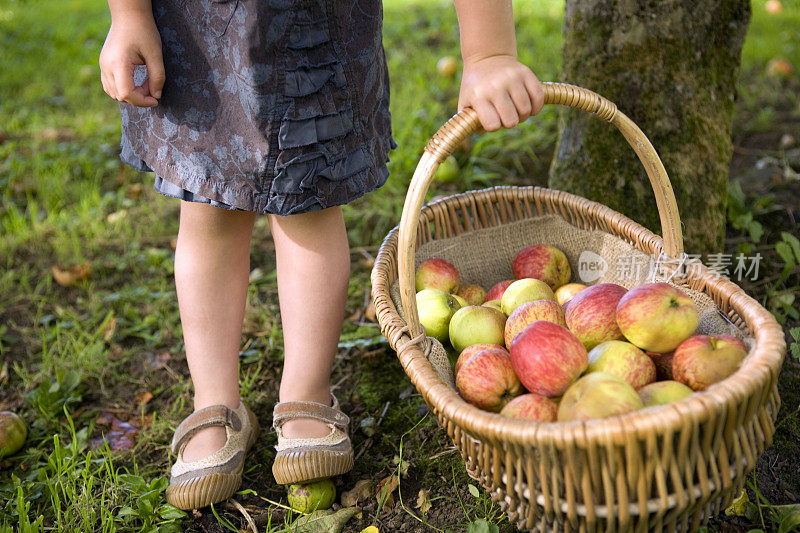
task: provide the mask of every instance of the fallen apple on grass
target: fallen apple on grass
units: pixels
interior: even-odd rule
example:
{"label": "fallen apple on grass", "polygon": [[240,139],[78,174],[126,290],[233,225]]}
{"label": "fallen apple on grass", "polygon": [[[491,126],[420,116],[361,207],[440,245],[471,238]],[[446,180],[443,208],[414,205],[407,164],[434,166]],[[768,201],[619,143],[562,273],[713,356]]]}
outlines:
{"label": "fallen apple on grass", "polygon": [[13,454],[21,449],[27,437],[28,432],[27,427],[23,420],[15,413],[8,411],[2,411],[0,414],[0,458]]}
{"label": "fallen apple on grass", "polygon": [[645,407],[663,405],[686,398],[693,393],[692,389],[685,385],[679,382],[671,380],[661,381],[648,384],[637,391]]}
{"label": "fallen apple on grass", "polygon": [[546,282],[553,291],[568,282],[572,274],[567,257],[561,250],[553,246],[545,244],[536,244],[525,248],[519,251],[512,260],[512,271],[517,279],[534,278]]}
{"label": "fallen apple on grass", "polygon": [[636,390],[656,380],[656,366],[649,356],[632,344],[624,341],[613,340],[603,342],[590,350],[588,354],[589,365],[586,373],[599,372],[604,372],[615,375],[623,379]]}
{"label": "fallen apple on grass", "polygon": [[550,322],[541,320],[532,323],[527,328],[517,335],[509,351],[514,369],[525,387],[530,391],[552,398],[561,395],[584,371],[588,365],[587,351],[581,342],[566,327]]}
{"label": "fallen apple on grass", "polygon": [[464,362],[477,353],[482,350],[490,348],[502,349],[505,350],[501,345],[492,343],[479,343],[470,345],[465,348],[459,353],[454,369],[454,374],[458,374],[460,368]]}
{"label": "fallen apple on grass", "polygon": [[470,345],[481,343],[489,343],[502,345],[504,341],[504,330],[506,318],[502,312],[487,306],[466,306],[456,311],[449,323],[449,338],[453,348],[460,352]]}
{"label": "fallen apple on grass", "polygon": [[555,422],[557,414],[557,403],[551,399],[535,393],[525,393],[513,399],[504,406],[499,414],[509,418],[527,420],[538,422]]}
{"label": "fallen apple on grass", "polygon": [[557,421],[583,421],[593,419],[605,418],[637,410],[643,408],[643,403],[639,396],[632,386],[618,376],[602,372],[593,372],[579,379],[568,388],[560,401],[557,416]]}
{"label": "fallen apple on grass", "polygon": [[506,321],[505,328],[505,343],[506,347],[510,347],[514,338],[532,323],[538,320],[546,320],[567,327],[565,320],[565,313],[563,308],[558,304],[551,300],[534,300],[536,301],[526,302],[519,306],[511,313]]}
{"label": "fallen apple on grass", "polygon": [[448,293],[452,293],[457,291],[459,284],[459,275],[457,270],[453,264],[441,258],[431,258],[421,263],[415,274],[415,287],[417,292],[429,288],[438,289]]}
{"label": "fallen apple on grass", "polygon": [[565,317],[568,328],[580,339],[588,350],[603,342],[611,340],[622,340],[623,336],[617,323],[616,314],[616,309],[619,302],[628,291],[624,287],[611,283],[603,283],[588,287],[577,294],[568,304]]}
{"label": "fallen apple on grass", "polygon": [[441,342],[447,341],[450,321],[453,316],[461,307],[453,295],[438,289],[424,289],[416,294],[417,306],[420,322],[425,329],[426,335],[435,338]]}
{"label": "fallen apple on grass", "polygon": [[322,510],[329,509],[335,501],[336,490],[333,482],[329,477],[321,480],[309,483],[301,484],[291,484],[288,490],[287,497],[290,507],[296,511],[305,514],[318,510]]}
{"label": "fallen apple on grass", "polygon": [[461,397],[466,401],[482,409],[494,412],[498,412],[511,400],[523,392],[522,386],[515,372],[508,354],[504,349],[489,348],[479,351],[462,364],[456,378],[456,386]]}
{"label": "fallen apple on grass", "polygon": [[478,285],[472,284],[466,284],[460,286],[456,294],[464,299],[468,302],[468,305],[482,305],[486,300],[487,293],[483,288]]}
{"label": "fallen apple on grass", "polygon": [[[698,324],[698,317],[696,305],[687,294],[678,288],[663,282],[639,285],[627,292],[620,301],[616,309],[616,318],[621,332],[631,343],[644,350],[652,352],[665,353],[673,350],[694,332]],[[569,324],[569,312],[567,318]]]}
{"label": "fallen apple on grass", "polygon": [[697,391],[704,390],[713,384],[723,380],[735,372],[747,355],[747,349],[744,343],[736,337],[729,335],[695,335],[685,340],[675,349],[672,368],[674,379]]}
{"label": "fallen apple on grass", "polygon": [[506,289],[502,296],[501,301],[502,311],[508,316],[518,307],[522,304],[530,301],[539,300],[551,300],[555,302],[555,297],[551,288],[544,282],[540,280],[532,278],[524,278],[511,283]]}

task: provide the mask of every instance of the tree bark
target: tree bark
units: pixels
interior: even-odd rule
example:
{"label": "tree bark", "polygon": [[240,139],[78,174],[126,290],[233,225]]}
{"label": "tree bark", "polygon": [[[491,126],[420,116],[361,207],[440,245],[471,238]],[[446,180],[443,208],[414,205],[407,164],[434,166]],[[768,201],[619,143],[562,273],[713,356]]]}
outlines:
{"label": "tree bark", "polygon": [[[743,41],[750,17],[750,0],[566,0],[564,59],[561,80],[588,88],[611,100],[644,131],[660,155],[673,184],[682,220],[687,253],[721,252],[725,231],[726,190],[732,149],[731,122]],[[565,110],[561,116],[559,141],[550,171],[550,187],[567,191],[601,202],[660,234],[660,225],[655,202],[646,174],[631,148],[614,127],[584,112]]]}

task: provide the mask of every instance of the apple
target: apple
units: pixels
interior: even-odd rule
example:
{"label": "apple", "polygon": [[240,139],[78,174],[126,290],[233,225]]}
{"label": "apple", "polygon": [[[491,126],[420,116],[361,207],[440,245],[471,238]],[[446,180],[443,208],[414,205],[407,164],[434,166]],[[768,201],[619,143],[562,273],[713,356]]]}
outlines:
{"label": "apple", "polygon": [[441,162],[435,174],[435,179],[441,182],[447,183],[456,182],[460,174],[460,169],[457,160],[451,155]]}
{"label": "apple", "polygon": [[704,390],[713,384],[723,380],[735,372],[747,355],[748,350],[742,341],[732,335],[695,335],[685,340],[675,349],[672,368],[674,379],[697,391]]}
{"label": "apple", "polygon": [[512,260],[512,270],[516,279],[533,278],[541,280],[548,284],[553,291],[568,282],[572,273],[567,257],[561,250],[553,246],[545,244],[537,244],[525,248],[519,251]]}
{"label": "apple", "polygon": [[660,381],[667,380],[673,380],[672,364],[675,352],[659,353],[647,351],[646,353],[654,363],[656,367],[656,379]]}
{"label": "apple", "polygon": [[641,388],[637,391],[645,407],[662,405],[677,401],[687,397],[693,393],[691,388],[677,381],[668,380],[651,383]]}
{"label": "apple", "polygon": [[501,302],[502,310],[506,315],[510,315],[517,307],[523,303],[536,300],[550,300],[555,301],[555,297],[551,288],[544,282],[540,280],[532,278],[525,278],[512,282],[502,295]]}
{"label": "apple", "polygon": [[633,387],[620,377],[603,372],[593,372],[579,379],[566,390],[559,404],[557,416],[557,421],[580,421],[601,418],[605,418],[637,410],[643,408],[643,402]]}
{"label": "apple", "polygon": [[504,349],[488,348],[478,352],[463,363],[456,377],[456,386],[462,398],[466,401],[482,409],[498,412],[512,399],[523,392],[522,386],[512,366],[510,357]]}
{"label": "apple", "polygon": [[458,70],[458,61],[455,57],[449,56],[444,56],[438,60],[436,67],[439,73],[443,76],[447,78],[452,78],[457,74]]}
{"label": "apple", "polygon": [[22,419],[14,413],[9,411],[2,411],[0,414],[0,458],[13,454],[21,449],[27,437],[28,430],[26,425]]}
{"label": "apple", "polygon": [[432,288],[441,290],[449,293],[453,293],[458,289],[459,281],[459,275],[457,270],[453,264],[443,259],[437,258],[431,258],[421,263],[417,271],[415,277],[415,287],[417,292],[427,288]]}
{"label": "apple", "polygon": [[552,300],[537,300],[520,304],[509,316],[505,325],[505,346],[510,347],[514,338],[532,323],[538,320],[546,320],[566,327],[565,317],[565,313],[562,307]]}
{"label": "apple", "polygon": [[424,289],[416,294],[417,305],[420,322],[425,329],[426,335],[437,339],[443,342],[448,338],[449,326],[452,317],[461,307],[453,295],[438,289]]}
{"label": "apple", "polygon": [[463,349],[459,354],[455,364],[454,373],[458,374],[460,368],[463,363],[478,352],[484,349],[492,348],[505,349],[498,344],[488,343],[478,343],[476,344],[470,345]]}
{"label": "apple", "polygon": [[568,328],[580,339],[588,350],[605,341],[622,339],[623,335],[617,324],[615,312],[618,303],[628,290],[623,287],[612,283],[604,283],[591,286],[579,292],[569,303],[565,315]]}
{"label": "apple", "polygon": [[300,513],[306,514],[319,510],[329,509],[335,501],[336,493],[336,489],[333,481],[329,478],[325,478],[320,480],[309,483],[295,484],[290,485],[287,495],[287,499],[291,508]]}
{"label": "apple", "polygon": [[510,350],[511,361],[520,380],[528,390],[551,398],[563,394],[570,384],[578,378],[588,365],[587,351],[581,342],[567,328],[551,322],[540,320],[533,323],[516,336]]}
{"label": "apple", "polygon": [[589,365],[587,369],[587,373],[598,372],[605,372],[620,377],[630,384],[634,389],[638,389],[656,380],[656,365],[647,355],[631,343],[615,340],[603,342],[591,349],[588,354]]}
{"label": "apple", "polygon": [[780,0],[768,0],[765,4],[765,9],[767,13],[771,14],[775,14],[779,13],[783,10],[783,6]]}
{"label": "apple", "polygon": [[499,300],[501,299],[503,294],[509,285],[516,280],[506,280],[499,282],[492,287],[491,287],[486,296],[486,301]]}
{"label": "apple", "polygon": [[458,352],[470,345],[480,343],[490,343],[502,345],[504,341],[504,329],[506,318],[503,313],[490,307],[482,306],[467,306],[456,311],[449,323],[449,336],[451,344]]}
{"label": "apple", "polygon": [[557,413],[557,403],[551,399],[541,395],[533,393],[525,393],[513,399],[504,406],[500,412],[501,416],[538,422],[555,422]]}
{"label": "apple", "polygon": [[580,283],[569,283],[562,286],[555,290],[555,294],[556,300],[560,305],[564,306],[580,292],[580,291],[588,287]]}
{"label": "apple", "polygon": [[487,307],[493,308],[497,310],[502,312],[502,309],[501,300],[497,299],[499,300],[493,300],[487,301],[480,305]]}
{"label": "apple", "polygon": [[459,306],[459,308],[464,307],[471,305],[465,299],[457,294],[452,294],[451,296],[458,302]]}
{"label": "apple", "polygon": [[[630,290],[623,296],[616,308],[617,323],[621,332],[630,342],[643,350],[660,353],[672,351],[695,331],[699,322],[696,305],[686,293],[674,286],[661,282],[640,285]],[[566,318],[569,324],[569,312]]]}
{"label": "apple", "polygon": [[482,305],[486,300],[486,291],[478,285],[472,284],[467,284],[459,287],[459,288],[456,294],[465,299],[469,305]]}

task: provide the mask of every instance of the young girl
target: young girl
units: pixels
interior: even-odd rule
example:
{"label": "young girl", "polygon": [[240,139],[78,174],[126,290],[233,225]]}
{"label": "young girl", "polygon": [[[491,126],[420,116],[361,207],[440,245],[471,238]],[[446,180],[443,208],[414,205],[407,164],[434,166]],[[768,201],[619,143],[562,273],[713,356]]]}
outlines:
{"label": "young girl", "polygon": [[[229,498],[239,488],[245,454],[256,438],[259,422],[238,396],[238,355],[249,273],[249,247],[255,215],[267,213],[276,249],[279,297],[286,352],[279,399],[272,416],[279,440],[273,471],[277,483],[299,483],[346,473],[354,464],[348,432],[349,420],[330,391],[330,375],[342,323],[349,278],[349,247],[340,206],[384,184],[387,177],[387,154],[395,145],[391,135],[387,70],[382,41],[381,0],[109,0],[112,23],[99,60],[104,91],[119,102],[122,119],[122,160],[140,170],[154,172],[157,192],[182,199],[175,262],[175,280],[188,364],[194,388],[194,412],[178,426],[171,447],[175,454],[167,500],[182,509],[197,508]],[[464,65],[458,109],[473,106],[485,130],[512,127],[541,109],[544,92],[531,70],[517,61],[511,0],[456,0]]]}

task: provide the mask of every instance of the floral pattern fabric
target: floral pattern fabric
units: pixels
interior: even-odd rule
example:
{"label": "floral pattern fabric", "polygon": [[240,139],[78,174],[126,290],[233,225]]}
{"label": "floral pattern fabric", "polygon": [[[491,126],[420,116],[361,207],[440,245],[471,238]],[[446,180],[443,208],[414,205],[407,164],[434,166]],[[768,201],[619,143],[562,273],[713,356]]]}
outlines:
{"label": "floral pattern fabric", "polygon": [[[153,0],[153,14],[161,36],[166,80],[158,107],[140,108],[124,103],[119,104],[122,118],[121,159],[137,169],[156,172],[155,187],[161,193],[191,201],[201,201],[227,208],[285,215],[313,211],[348,202],[386,183],[388,152],[396,146],[391,134],[388,74],[382,41],[382,8],[380,0]],[[135,82],[140,85],[147,73],[144,66],[136,69]]]}

